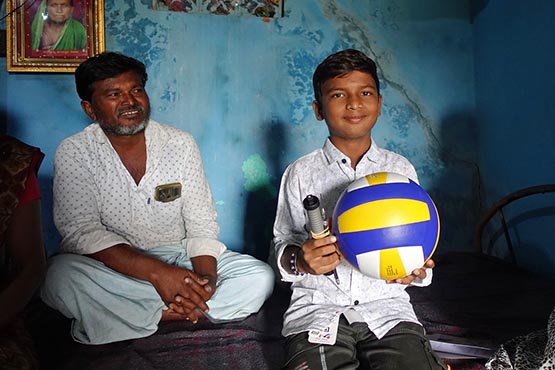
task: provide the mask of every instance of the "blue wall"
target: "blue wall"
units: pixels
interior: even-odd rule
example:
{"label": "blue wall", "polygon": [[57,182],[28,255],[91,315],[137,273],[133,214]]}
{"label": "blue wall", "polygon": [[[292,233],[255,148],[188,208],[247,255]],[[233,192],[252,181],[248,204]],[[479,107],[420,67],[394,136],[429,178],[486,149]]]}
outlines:
{"label": "blue wall", "polygon": [[[547,0],[535,0],[524,2],[513,0],[501,1],[491,1],[476,18],[474,33],[476,76],[476,102],[479,127],[479,160],[483,183],[484,202],[489,205],[501,197],[524,187],[555,182],[555,89],[555,49],[552,44],[555,33],[555,2]],[[526,266],[555,276],[553,269],[555,261],[555,235],[552,231],[555,224],[555,195],[535,197],[509,207],[507,216],[518,220],[511,228],[511,234],[516,242],[524,247],[520,254]],[[534,212],[526,213],[535,208]]]}
{"label": "blue wall", "polygon": [[[147,86],[153,109],[153,118],[193,133],[199,143],[219,215],[221,238],[230,248],[265,258],[271,236],[275,198],[281,173],[290,161],[322,145],[327,135],[325,124],[315,120],[311,107],[312,95],[311,78],[315,65],[331,52],[348,47],[360,48],[378,61],[383,88],[384,107],[373,137],[379,145],[401,153],[415,164],[422,184],[436,201],[442,218],[442,233],[439,250],[468,249],[479,213],[475,100],[473,43],[468,1],[429,0],[417,3],[412,0],[316,0],[286,1],[286,17],[265,22],[255,17],[232,17],[151,11],[147,0],[105,1],[106,49],[131,55],[146,62],[150,76]],[[83,129],[89,122],[79,105],[71,74],[33,74],[0,72],[1,87],[0,108],[6,113],[8,133],[43,149],[47,156],[40,172],[41,187],[44,194],[45,235],[49,251],[55,251],[59,238],[51,221],[51,182],[53,153],[62,139]]]}

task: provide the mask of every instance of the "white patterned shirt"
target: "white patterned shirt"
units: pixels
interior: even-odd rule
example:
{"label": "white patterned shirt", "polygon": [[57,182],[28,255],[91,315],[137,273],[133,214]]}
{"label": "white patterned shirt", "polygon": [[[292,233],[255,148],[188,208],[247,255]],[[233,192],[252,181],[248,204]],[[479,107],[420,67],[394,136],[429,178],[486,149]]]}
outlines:
{"label": "white patterned shirt", "polygon": [[[217,240],[219,232],[217,216],[209,186],[204,173],[200,153],[194,138],[188,133],[150,120],[145,130],[147,156],[146,171],[138,186],[123,164],[109,140],[97,123],[93,123],[80,132],[62,141],[55,154],[54,167],[54,221],[62,237],[61,247],[63,251],[81,254],[91,254],[121,243],[127,244],[139,249],[146,250],[163,245],[181,245],[186,248],[189,256],[209,255],[217,257],[226,249],[225,245]],[[158,185],[177,183],[182,185],[181,196],[173,201],[163,202],[155,199],[155,190]]]}
{"label": "white patterned shirt", "polygon": [[[282,332],[284,336],[311,330],[324,331],[340,313],[352,315],[352,310],[356,311],[355,316],[367,323],[371,331],[379,338],[383,337],[389,330],[402,321],[419,323],[409,300],[409,296],[403,284],[386,284],[384,280],[376,279],[364,275],[343,260],[336,269],[341,284],[336,284],[333,276],[307,274],[302,276],[295,276],[284,269],[279,262],[286,246],[291,245],[300,246],[311,237],[305,226],[307,222],[302,202],[305,197],[310,194],[317,196],[328,217],[332,215],[336,203],[343,190],[354,180],[369,174],[379,172],[394,172],[404,175],[417,182],[417,177],[414,167],[407,159],[395,153],[378,147],[374,142],[353,170],[350,159],[340,151],[327,139],[323,147],[304,156],[289,165],[282,178],[274,227],[274,244],[277,263],[283,281],[292,282],[292,295],[290,305],[284,316],[284,323]],[[412,284],[423,286],[431,284],[432,270],[427,268],[427,277],[423,280],[418,279]]]}

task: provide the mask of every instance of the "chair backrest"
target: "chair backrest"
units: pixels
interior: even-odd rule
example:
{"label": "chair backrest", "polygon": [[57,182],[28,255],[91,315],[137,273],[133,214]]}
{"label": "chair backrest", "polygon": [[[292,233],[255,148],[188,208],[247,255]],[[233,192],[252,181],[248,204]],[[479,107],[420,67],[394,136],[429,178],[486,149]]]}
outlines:
{"label": "chair backrest", "polygon": [[486,253],[482,242],[484,231],[492,218],[496,215],[498,216],[502,227],[502,231],[506,241],[509,254],[512,261],[515,265],[518,265],[513,243],[509,231],[508,223],[504,212],[504,208],[511,203],[519,199],[533,195],[555,192],[555,184],[545,184],[524,188],[512,193],[502,198],[486,211],[484,215],[481,219],[476,229],[474,239],[474,246],[476,251],[482,253]]}

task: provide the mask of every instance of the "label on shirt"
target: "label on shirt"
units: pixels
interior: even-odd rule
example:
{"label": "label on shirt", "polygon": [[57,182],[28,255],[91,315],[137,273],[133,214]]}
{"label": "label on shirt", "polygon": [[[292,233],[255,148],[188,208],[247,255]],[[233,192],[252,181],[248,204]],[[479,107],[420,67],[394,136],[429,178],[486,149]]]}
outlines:
{"label": "label on shirt", "polygon": [[154,197],[156,201],[163,202],[170,202],[181,197],[182,186],[181,183],[171,183],[169,184],[160,185],[155,188],[155,195]]}
{"label": "label on shirt", "polygon": [[319,344],[334,345],[336,341],[338,328],[339,316],[340,315],[336,315],[334,319],[330,325],[322,331],[318,330],[313,330],[315,329],[309,331],[308,340],[310,343]]}

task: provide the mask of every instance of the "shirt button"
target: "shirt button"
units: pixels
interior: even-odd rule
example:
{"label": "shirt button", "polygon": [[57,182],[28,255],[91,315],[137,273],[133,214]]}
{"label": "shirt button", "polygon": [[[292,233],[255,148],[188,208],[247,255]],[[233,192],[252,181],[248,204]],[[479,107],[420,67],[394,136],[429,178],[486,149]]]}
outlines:
{"label": "shirt button", "polygon": [[358,299],[357,301],[356,299],[354,302],[354,305],[358,305],[359,303]]}
{"label": "shirt button", "polygon": [[344,164],[348,163],[347,162],[347,160],[346,159],[342,159],[341,163],[342,162]]}

